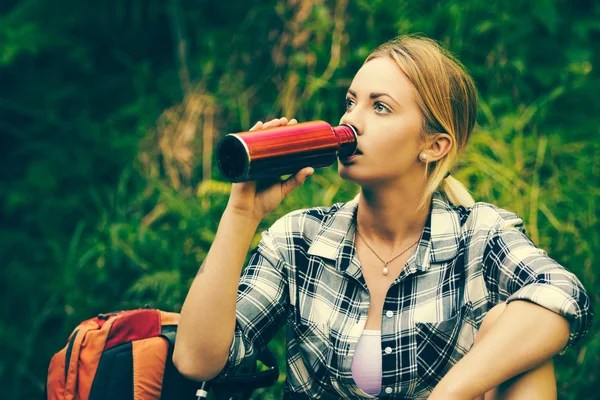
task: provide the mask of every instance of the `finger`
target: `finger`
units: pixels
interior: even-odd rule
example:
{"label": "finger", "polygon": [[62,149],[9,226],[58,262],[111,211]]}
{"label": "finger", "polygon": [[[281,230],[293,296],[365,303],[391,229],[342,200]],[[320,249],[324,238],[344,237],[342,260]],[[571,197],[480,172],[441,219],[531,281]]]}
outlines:
{"label": "finger", "polygon": [[272,127],[274,126],[278,126],[279,124],[279,119],[277,118],[275,119],[269,120],[269,121],[265,123],[263,127],[266,128]]}
{"label": "finger", "polygon": [[310,167],[306,167],[299,171],[293,176],[289,178],[284,182],[282,184],[282,191],[284,196],[287,196],[291,191],[300,186],[306,181],[306,179],[314,173],[314,168]]}
{"label": "finger", "polygon": [[258,129],[262,129],[263,125],[263,122],[261,121],[257,121],[259,122],[256,122],[254,126],[251,129],[250,127],[250,131],[256,130]]}
{"label": "finger", "polygon": [[288,122],[287,118],[283,117],[281,118],[277,118],[270,121],[265,124],[264,128],[277,127],[277,126],[286,125]]}
{"label": "finger", "polygon": [[288,123],[288,125],[293,125],[298,123],[298,121],[295,118],[291,119]]}

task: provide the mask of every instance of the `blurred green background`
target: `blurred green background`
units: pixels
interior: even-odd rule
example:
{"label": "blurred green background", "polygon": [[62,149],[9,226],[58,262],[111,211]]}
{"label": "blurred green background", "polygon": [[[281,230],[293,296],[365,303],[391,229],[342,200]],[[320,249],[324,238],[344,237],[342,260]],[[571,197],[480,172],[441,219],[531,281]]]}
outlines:
{"label": "blurred green background", "polygon": [[[600,237],[597,205],[600,198],[600,96],[600,2],[556,0],[505,1],[473,0],[286,0],[244,1],[134,0],[78,1],[4,0],[0,2],[0,260],[0,398],[33,399],[42,392],[49,358],[61,348],[77,323],[98,313],[148,304],[177,312],[212,240],[231,187],[221,177],[213,159],[215,145],[225,133],[247,130],[255,121],[280,116],[337,123],[343,112],[345,90],[367,54],[381,43],[401,33],[423,33],[445,44],[468,66],[478,86],[481,102],[477,127],[455,176],[468,185],[477,200],[494,203],[522,215],[531,238],[581,279],[600,310],[596,282]],[[600,332],[596,325],[584,342],[556,360],[560,399],[600,398]],[[294,209],[348,200],[357,189],[339,178],[334,167],[321,170],[264,221],[256,236],[278,217]],[[278,386],[255,393],[255,399],[281,399],[283,375]],[[284,368],[283,334],[270,344]]]}

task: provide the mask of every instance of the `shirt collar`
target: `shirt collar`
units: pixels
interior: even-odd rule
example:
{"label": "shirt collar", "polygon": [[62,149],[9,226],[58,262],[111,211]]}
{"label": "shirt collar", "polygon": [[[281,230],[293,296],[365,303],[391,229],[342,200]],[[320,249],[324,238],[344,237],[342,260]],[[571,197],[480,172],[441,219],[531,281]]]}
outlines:
{"label": "shirt collar", "polygon": [[[432,197],[430,211],[423,233],[415,251],[408,261],[410,266],[414,261],[414,266],[417,271],[425,271],[429,269],[431,263],[445,262],[457,256],[459,246],[461,225],[460,221],[459,208],[453,206],[442,193],[435,192]],[[354,241],[355,226],[354,221],[358,205],[359,193],[355,198],[341,205],[339,209],[324,220],[308,251],[309,255],[318,256],[336,261],[336,269],[343,271],[347,269],[355,252]]]}

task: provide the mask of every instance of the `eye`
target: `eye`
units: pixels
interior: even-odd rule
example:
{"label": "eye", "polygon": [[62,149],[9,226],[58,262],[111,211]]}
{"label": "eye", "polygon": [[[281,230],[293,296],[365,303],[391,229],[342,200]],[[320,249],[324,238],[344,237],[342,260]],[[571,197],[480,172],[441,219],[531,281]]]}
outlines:
{"label": "eye", "polygon": [[353,100],[350,98],[346,98],[345,101],[345,108],[346,110],[350,110],[354,105],[355,104]]}
{"label": "eye", "polygon": [[377,113],[380,114],[389,114],[390,112],[389,108],[387,106],[380,102],[375,102],[374,104],[374,108]]}

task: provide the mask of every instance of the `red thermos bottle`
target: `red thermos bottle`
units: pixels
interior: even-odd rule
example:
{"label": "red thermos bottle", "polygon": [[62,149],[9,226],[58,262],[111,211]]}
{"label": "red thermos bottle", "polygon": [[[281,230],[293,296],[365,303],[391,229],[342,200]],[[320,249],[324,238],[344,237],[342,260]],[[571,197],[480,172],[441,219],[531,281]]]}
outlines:
{"label": "red thermos bottle", "polygon": [[230,182],[238,182],[278,177],[282,175],[295,173],[301,169],[309,166],[315,168],[325,167],[333,164],[337,158],[348,158],[357,150],[357,131],[353,126],[345,124],[334,127],[323,121],[308,122],[248,132],[229,134],[222,138],[217,147],[217,162],[222,173]]}

